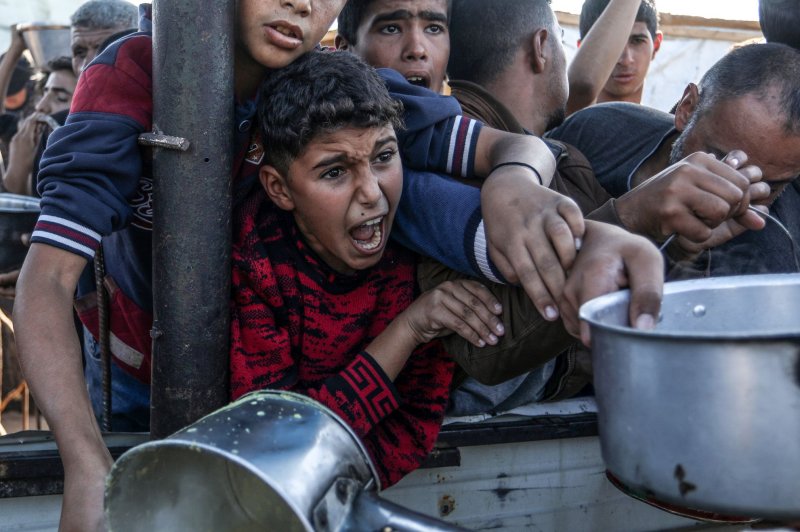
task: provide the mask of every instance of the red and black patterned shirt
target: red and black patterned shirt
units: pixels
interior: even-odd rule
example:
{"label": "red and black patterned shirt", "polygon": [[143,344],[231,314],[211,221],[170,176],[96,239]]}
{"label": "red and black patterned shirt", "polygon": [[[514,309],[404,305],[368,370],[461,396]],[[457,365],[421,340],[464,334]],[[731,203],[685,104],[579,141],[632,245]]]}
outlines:
{"label": "red and black patterned shirt", "polygon": [[393,384],[376,362],[364,349],[401,312],[412,303],[416,290],[414,257],[411,253],[390,243],[382,259],[375,267],[349,275],[333,272],[305,243],[291,214],[279,209],[267,199],[250,203],[261,203],[257,216],[245,218],[234,239],[232,280],[233,294],[231,325],[231,394],[234,399],[250,391],[267,388],[293,390],[309,396],[333,410],[349,424],[362,440],[374,460],[383,488],[393,484],[419,465],[434,445],[446,408],[454,364],[437,340],[416,348]]}

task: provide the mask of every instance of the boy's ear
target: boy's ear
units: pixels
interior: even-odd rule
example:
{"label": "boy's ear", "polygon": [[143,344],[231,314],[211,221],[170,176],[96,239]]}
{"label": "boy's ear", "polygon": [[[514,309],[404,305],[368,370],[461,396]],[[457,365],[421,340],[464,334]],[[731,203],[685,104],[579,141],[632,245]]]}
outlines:
{"label": "boy's ear", "polygon": [[657,31],[653,43],[653,53],[652,58],[654,58],[656,54],[660,49],[663,39],[663,34],[661,31]]}
{"label": "boy's ear", "polygon": [[349,50],[350,46],[349,42],[342,35],[338,34],[335,36],[334,43],[336,50]]}
{"label": "boy's ear", "polygon": [[687,85],[682,98],[678,104],[675,111],[675,128],[682,133],[696,109],[699,99],[699,90],[696,84],[692,83]]}
{"label": "boy's ear", "polygon": [[259,179],[268,197],[280,208],[287,211],[294,211],[294,203],[285,177],[280,174],[273,166],[265,165],[260,168],[259,173]]}
{"label": "boy's ear", "polygon": [[541,73],[545,68],[548,56],[547,43],[549,33],[546,28],[541,28],[535,32],[532,38],[530,52],[530,67],[534,73]]}

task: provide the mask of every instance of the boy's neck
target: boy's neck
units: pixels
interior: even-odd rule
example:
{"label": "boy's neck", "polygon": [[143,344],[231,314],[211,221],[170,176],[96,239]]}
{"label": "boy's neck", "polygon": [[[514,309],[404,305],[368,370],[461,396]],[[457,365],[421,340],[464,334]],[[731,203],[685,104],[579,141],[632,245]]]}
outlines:
{"label": "boy's neck", "polygon": [[249,58],[244,58],[237,54],[235,58],[234,67],[234,95],[237,102],[245,102],[254,97],[266,71],[265,67]]}

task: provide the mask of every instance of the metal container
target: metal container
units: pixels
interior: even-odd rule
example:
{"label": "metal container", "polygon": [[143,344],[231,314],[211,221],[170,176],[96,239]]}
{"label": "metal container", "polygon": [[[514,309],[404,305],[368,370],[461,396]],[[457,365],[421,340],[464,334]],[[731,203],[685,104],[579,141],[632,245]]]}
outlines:
{"label": "metal container", "polygon": [[22,235],[26,233],[32,233],[40,212],[39,199],[32,197],[7,193],[0,193],[0,273],[6,272],[20,268],[27,253],[28,247],[22,243]]}
{"label": "metal container", "polygon": [[49,61],[62,57],[71,57],[71,41],[70,26],[43,22],[34,22],[30,23],[17,24],[16,28],[21,34],[32,57],[34,66],[40,70],[45,69]]}
{"label": "metal container", "polygon": [[654,331],[637,331],[628,326],[628,292],[618,292],[590,301],[581,308],[580,315],[591,325],[594,376],[602,450],[607,469],[629,486],[672,504],[734,515],[787,519],[800,518],[800,274],[723,277],[666,284],[661,317]]}
{"label": "metal container", "polygon": [[220,531],[270,530],[291,532],[380,530],[439,531],[458,529],[377,498],[378,480],[369,456],[351,429],[331,411],[305,396],[282,391],[261,391],[249,395],[161,441],[153,441],[133,448],[117,460],[107,480],[105,499],[109,529],[116,532],[165,530]]}

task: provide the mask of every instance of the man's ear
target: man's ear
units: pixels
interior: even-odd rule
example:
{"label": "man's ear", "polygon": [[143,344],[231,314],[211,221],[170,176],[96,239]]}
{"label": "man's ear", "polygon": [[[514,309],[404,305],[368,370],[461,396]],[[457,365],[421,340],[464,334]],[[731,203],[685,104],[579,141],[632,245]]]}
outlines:
{"label": "man's ear", "polygon": [[294,211],[294,203],[285,177],[278,172],[273,166],[265,165],[260,168],[259,173],[259,179],[268,197],[280,208],[287,211]]}
{"label": "man's ear", "polygon": [[350,44],[342,35],[338,34],[335,36],[334,43],[336,50],[349,50]]}
{"label": "man's ear", "polygon": [[660,49],[663,39],[663,34],[661,31],[657,31],[655,35],[655,37],[653,41],[653,53],[652,58],[654,58],[656,54]]}
{"label": "man's ear", "polygon": [[699,89],[694,83],[690,83],[685,90],[682,98],[678,104],[675,111],[675,126],[678,131],[683,131],[694,113],[696,109],[699,99]]}
{"label": "man's ear", "polygon": [[541,73],[545,68],[550,53],[547,47],[547,42],[549,34],[546,28],[541,28],[535,32],[532,38],[529,54],[529,61],[532,71],[537,74]]}

